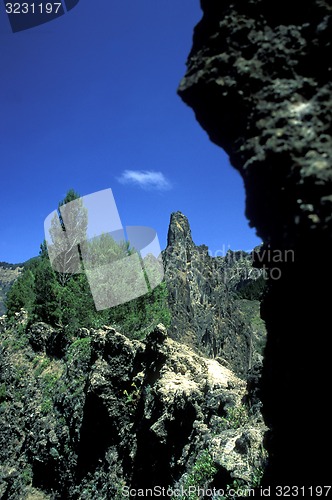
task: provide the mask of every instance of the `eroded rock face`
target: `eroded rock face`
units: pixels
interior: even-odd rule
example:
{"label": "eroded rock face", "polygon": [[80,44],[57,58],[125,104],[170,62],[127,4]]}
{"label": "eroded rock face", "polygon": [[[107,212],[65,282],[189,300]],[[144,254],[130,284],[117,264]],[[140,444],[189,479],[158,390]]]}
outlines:
{"label": "eroded rock face", "polygon": [[[239,305],[242,301],[235,301],[232,287],[241,274],[235,267],[242,265],[252,266],[250,260],[232,258],[226,259],[221,257],[213,258],[208,254],[208,249],[205,245],[197,246],[193,242],[188,220],[180,211],[171,215],[167,247],[164,253],[165,277],[169,294],[168,300],[171,312],[171,325],[169,331],[171,337],[194,348],[210,357],[218,358],[239,376],[245,379],[254,364],[258,362],[258,338],[248,319],[248,315],[244,313]],[[257,304],[253,303],[253,308],[257,308]]]}
{"label": "eroded rock face", "polygon": [[[162,324],[149,334],[144,342],[130,340],[110,327],[94,330],[81,329],[77,337],[68,344],[63,358],[49,357],[38,349],[33,351],[31,342],[32,334],[16,333],[2,317],[1,340],[4,346],[0,351],[0,498],[80,498],[97,500],[126,497],[123,488],[186,487],[191,484],[224,488],[234,480],[241,480],[245,484],[253,484],[265,461],[262,443],[265,427],[259,412],[243,404],[246,393],[246,383],[216,361],[199,356],[188,347],[169,338]],[[201,464],[198,476],[196,471],[197,464]],[[39,324],[32,330],[38,334]]]}
{"label": "eroded rock face", "polygon": [[170,337],[193,348],[197,352],[216,359],[225,366],[247,381],[252,404],[259,407],[261,403],[258,389],[262,366],[262,355],[266,341],[266,330],[264,321],[260,318],[259,301],[266,279],[264,270],[253,268],[253,255],[242,251],[233,252],[229,250],[224,257],[211,257],[205,245],[198,246],[194,244],[188,219],[180,212],[174,212],[171,216],[168,234],[168,244],[163,254],[166,282],[169,294],[168,299],[171,314]]}
{"label": "eroded rock face", "polygon": [[326,434],[330,418],[328,395],[331,378],[327,333],[330,329],[330,293],[325,291],[324,286],[331,281],[332,187],[332,91],[331,81],[332,67],[332,8],[330,3],[323,0],[304,1],[298,9],[289,9],[286,1],[272,3],[265,0],[232,1],[202,0],[203,18],[196,28],[186,76],[180,84],[179,93],[183,100],[194,109],[197,119],[213,141],[228,152],[233,166],[241,172],[246,190],[246,213],[251,225],[255,227],[265,243],[260,264],[269,267],[275,265],[264,251],[281,252],[279,278],[270,279],[269,290],[262,305],[262,313],[267,325],[268,334],[262,390],[265,419],[272,429],[268,441],[270,460],[266,476],[266,483],[303,484],[322,484],[330,477],[329,464],[320,458],[331,445],[331,436]]}

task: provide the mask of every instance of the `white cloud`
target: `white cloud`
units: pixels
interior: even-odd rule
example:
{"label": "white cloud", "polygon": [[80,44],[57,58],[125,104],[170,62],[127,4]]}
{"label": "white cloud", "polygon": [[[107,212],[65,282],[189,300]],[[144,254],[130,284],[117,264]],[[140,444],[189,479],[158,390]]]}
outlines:
{"label": "white cloud", "polygon": [[133,184],[138,186],[144,189],[159,190],[167,190],[171,188],[171,185],[162,172],[153,171],[125,170],[118,179],[119,182],[123,184]]}

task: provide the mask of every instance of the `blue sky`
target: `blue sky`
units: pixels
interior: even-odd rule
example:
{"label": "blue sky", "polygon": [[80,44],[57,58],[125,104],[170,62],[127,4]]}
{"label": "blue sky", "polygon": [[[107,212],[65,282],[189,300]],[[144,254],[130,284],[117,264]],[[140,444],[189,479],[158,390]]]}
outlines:
{"label": "blue sky", "polygon": [[69,188],[73,188],[83,196],[107,188],[112,188],[123,225],[144,225],[154,227],[164,249],[171,211],[181,210],[189,219],[195,244],[208,244],[212,255],[226,248],[250,250],[260,242],[244,217],[245,198],[242,180],[221,149],[212,144],[195,120],[193,112],[177,97],[176,90],[185,70],[185,62],[191,46],[193,28],[201,16],[198,0],[141,0],[80,0],[77,6],[62,17],[40,26],[13,34],[1,2],[0,13],[1,72],[0,89],[1,112],[0,123],[0,160],[1,164],[0,193],[2,219],[0,246],[0,261],[21,262],[37,254],[42,240],[44,219],[54,210]]}

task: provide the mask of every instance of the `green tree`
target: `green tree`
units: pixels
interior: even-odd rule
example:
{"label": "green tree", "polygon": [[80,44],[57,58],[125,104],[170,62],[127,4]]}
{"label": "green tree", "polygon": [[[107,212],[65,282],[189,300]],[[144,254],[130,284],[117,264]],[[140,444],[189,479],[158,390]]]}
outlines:
{"label": "green tree", "polygon": [[9,317],[22,308],[24,308],[28,313],[31,316],[34,309],[35,299],[36,301],[35,292],[35,276],[33,270],[29,268],[22,272],[23,273],[15,282],[8,292],[6,300],[6,305],[7,313]]}
{"label": "green tree", "polygon": [[153,290],[131,301],[109,309],[108,323],[113,324],[120,332],[129,336],[130,338],[141,339],[155,327],[159,323],[163,323],[167,328],[170,324],[170,311],[168,305],[168,290],[165,282],[162,282]]}
{"label": "green tree", "polygon": [[[145,280],[155,286],[158,270],[153,260],[147,258],[142,261],[136,251],[125,241],[116,242],[109,233],[103,234],[88,241],[86,236],[88,217],[88,212],[78,194],[72,189],[59,204],[59,211],[51,221],[50,230],[52,244],[48,246],[45,241],[41,244],[39,257],[31,260],[11,289],[7,297],[7,304],[8,315],[12,315],[22,307],[28,311],[30,321],[41,321],[63,328],[66,333],[73,334],[80,327],[100,327],[106,324],[114,325],[118,330],[132,338],[142,338],[160,322],[169,327],[170,315],[167,302],[167,288],[164,281],[144,295],[111,308],[97,311],[91,291],[88,279],[92,272],[94,276],[93,288],[94,294],[108,295],[106,303],[115,303],[113,293],[125,297],[129,290],[137,290],[138,279],[142,281],[142,268],[137,263],[149,271],[145,275]],[[120,276],[115,287],[110,282],[107,270],[113,262],[122,264]],[[60,244],[67,232],[74,235],[68,241],[64,251]],[[49,258],[49,254],[58,256],[55,271]],[[60,212],[60,208],[78,199],[67,214],[65,208]],[[136,264],[132,269],[128,264],[127,257],[132,257]],[[82,272],[72,275],[73,270]]]}
{"label": "green tree", "polygon": [[34,285],[35,301],[31,319],[45,322],[52,325],[61,326],[61,315],[62,317],[61,303],[59,300],[59,287],[56,275],[48,259],[44,258],[40,258],[38,264],[35,269],[35,278]]}
{"label": "green tree", "polygon": [[87,237],[88,211],[84,206],[83,201],[79,194],[72,189],[70,189],[63,200],[59,202],[58,209],[51,222],[49,233],[51,237],[51,241],[49,245],[49,254],[51,258],[53,267],[57,270],[57,277],[60,285],[65,286],[67,282],[71,279],[73,274],[82,272],[82,261],[80,245],[83,245]]}
{"label": "green tree", "polygon": [[147,288],[143,277],[142,280],[142,270],[139,257],[136,251],[130,247],[129,243],[124,240],[117,242],[108,232],[92,239],[86,243],[83,252],[84,267],[93,293],[96,306],[97,309],[103,309],[120,304],[131,298],[134,298],[138,289],[144,292]]}
{"label": "green tree", "polygon": [[87,241],[87,239],[83,245],[81,245],[81,249],[84,262],[84,269],[91,269],[111,263],[126,257],[135,253],[135,250],[131,248],[129,242],[122,240],[118,242],[114,239],[110,233],[102,233],[102,234]]}
{"label": "green tree", "polygon": [[[88,328],[96,326],[102,326],[96,324],[97,314],[89,286],[85,274],[81,274],[73,277],[64,287],[60,286],[58,299],[61,304],[61,323],[68,334],[73,334],[80,327],[84,327]],[[101,323],[105,325],[105,321]]]}

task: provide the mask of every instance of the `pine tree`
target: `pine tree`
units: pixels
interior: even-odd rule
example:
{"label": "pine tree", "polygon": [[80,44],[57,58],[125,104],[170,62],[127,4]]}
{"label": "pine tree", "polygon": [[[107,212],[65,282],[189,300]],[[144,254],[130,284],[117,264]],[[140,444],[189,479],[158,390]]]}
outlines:
{"label": "pine tree", "polygon": [[10,318],[13,314],[23,308],[28,312],[29,316],[31,316],[33,312],[36,298],[35,295],[35,276],[33,270],[29,268],[22,272],[23,273],[15,282],[8,292],[7,297],[5,302],[7,313]]}

